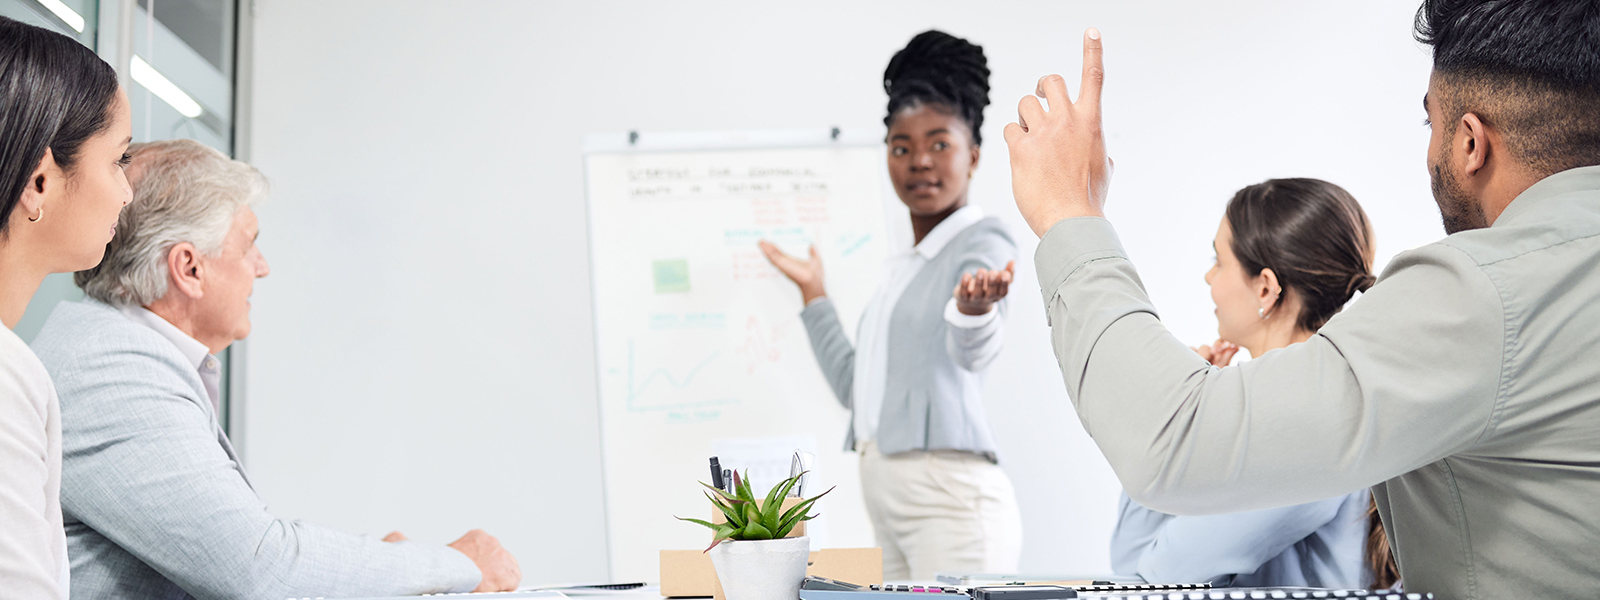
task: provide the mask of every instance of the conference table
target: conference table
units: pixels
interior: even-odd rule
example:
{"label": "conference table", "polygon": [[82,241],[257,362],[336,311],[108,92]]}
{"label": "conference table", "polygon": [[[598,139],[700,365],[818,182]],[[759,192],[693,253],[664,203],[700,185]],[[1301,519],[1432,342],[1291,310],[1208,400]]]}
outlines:
{"label": "conference table", "polygon": [[[1434,600],[1432,594],[1363,590],[1336,590],[1305,588],[1230,588],[1202,590],[1128,590],[1108,593],[1088,592],[1080,594],[1080,598],[1114,600],[1317,600],[1327,599],[1396,600]],[[428,595],[422,598],[449,598],[457,600],[663,600],[658,585],[647,585],[633,590],[526,590],[514,592]],[[942,584],[926,582],[889,582],[898,585],[938,587]],[[387,598],[364,598],[358,600],[416,600],[417,596]],[[905,594],[909,598],[915,599],[920,596]]]}

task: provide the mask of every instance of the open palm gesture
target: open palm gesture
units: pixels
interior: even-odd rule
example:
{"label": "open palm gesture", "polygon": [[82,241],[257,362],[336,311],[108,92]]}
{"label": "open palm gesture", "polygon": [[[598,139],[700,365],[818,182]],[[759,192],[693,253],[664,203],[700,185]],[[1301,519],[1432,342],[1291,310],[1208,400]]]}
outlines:
{"label": "open palm gesture", "polygon": [[763,240],[758,243],[762,251],[770,262],[799,287],[802,294],[803,303],[808,304],[815,298],[826,296],[823,280],[823,265],[814,246],[809,247],[809,260],[803,260],[792,257],[783,252],[770,242]]}
{"label": "open palm gesture", "polygon": [[961,313],[969,315],[980,315],[988,313],[994,305],[1007,295],[1010,283],[1014,280],[1014,269],[1015,261],[1010,261],[1004,269],[991,271],[986,269],[980,269],[973,273],[963,274],[961,280],[955,287],[954,294],[958,309]]}

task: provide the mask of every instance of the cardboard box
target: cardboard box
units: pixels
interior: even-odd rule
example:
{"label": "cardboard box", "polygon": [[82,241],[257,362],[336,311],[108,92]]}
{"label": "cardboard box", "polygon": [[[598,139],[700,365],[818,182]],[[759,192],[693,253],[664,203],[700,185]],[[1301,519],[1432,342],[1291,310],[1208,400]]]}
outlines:
{"label": "cardboard box", "polygon": [[[712,597],[716,600],[725,600],[709,555],[700,550],[662,550],[660,554],[661,595],[669,597]],[[829,549],[811,552],[807,574],[862,585],[882,584],[882,549],[874,547]]]}

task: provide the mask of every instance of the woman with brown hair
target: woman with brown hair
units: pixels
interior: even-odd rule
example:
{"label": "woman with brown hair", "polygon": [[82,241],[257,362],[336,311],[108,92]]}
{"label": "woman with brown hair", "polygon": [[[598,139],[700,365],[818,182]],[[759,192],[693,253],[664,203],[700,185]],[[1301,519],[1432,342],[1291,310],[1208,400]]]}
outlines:
{"label": "woman with brown hair", "polygon": [[[1309,339],[1356,294],[1377,281],[1371,271],[1374,249],[1371,225],[1355,198],[1338,186],[1317,179],[1276,179],[1243,188],[1231,199],[1214,240],[1215,262],[1205,276],[1217,309],[1219,340],[1194,350],[1216,367],[1226,366],[1241,347],[1255,357]],[[1295,506],[1222,515],[1180,517],[1149,510],[1123,495],[1111,546],[1113,567],[1118,574],[1137,575],[1150,582],[1207,582],[1229,586],[1388,587],[1394,583],[1392,562],[1367,489],[1345,495]],[[1272,427],[1271,423],[1240,422],[1239,427]]]}

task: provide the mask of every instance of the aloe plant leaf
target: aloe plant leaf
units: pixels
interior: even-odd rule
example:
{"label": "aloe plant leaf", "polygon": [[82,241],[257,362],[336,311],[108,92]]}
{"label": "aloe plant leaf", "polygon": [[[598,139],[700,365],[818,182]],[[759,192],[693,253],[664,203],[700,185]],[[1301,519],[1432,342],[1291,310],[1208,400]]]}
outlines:
{"label": "aloe plant leaf", "polygon": [[836,489],[836,486],[812,498],[798,504],[791,508],[782,515],[780,522],[787,519],[796,514],[804,513],[813,504],[819,499]]}
{"label": "aloe plant leaf", "polygon": [[747,471],[745,477],[741,478],[739,473],[734,471],[735,491],[738,497],[748,502],[754,503],[755,501]]}
{"label": "aloe plant leaf", "polygon": [[772,488],[762,506],[763,520],[770,526],[776,525],[780,521],[779,514],[784,498],[804,473],[790,478]]}
{"label": "aloe plant leaf", "polygon": [[740,512],[736,511],[735,512],[725,513],[728,522],[735,527],[740,528],[744,527],[748,523],[748,519]]}
{"label": "aloe plant leaf", "polygon": [[714,491],[722,498],[733,503],[741,503],[745,501],[735,496],[730,494],[725,491],[710,485],[706,484],[703,482],[699,482],[700,484],[709,489]]}
{"label": "aloe plant leaf", "polygon": [[739,534],[741,539],[748,540],[765,540],[774,538],[771,530],[763,526],[757,522],[750,522]]}
{"label": "aloe plant leaf", "polygon": [[730,505],[707,493],[706,492],[705,496],[712,504],[724,513],[731,509]]}
{"label": "aloe plant leaf", "polygon": [[786,497],[788,493],[799,479],[800,475],[786,479],[775,486],[770,490],[763,506],[764,509],[768,505],[777,501],[781,498]]}
{"label": "aloe plant leaf", "polygon": [[760,523],[762,515],[753,503],[750,503],[743,505],[745,512],[744,519],[747,523]]}
{"label": "aloe plant leaf", "polygon": [[713,503],[722,513],[727,521],[734,523],[736,526],[741,527],[745,524],[744,512],[742,508],[719,502],[708,494],[707,497],[711,499]]}
{"label": "aloe plant leaf", "polygon": [[778,511],[781,507],[781,503],[773,502],[761,513],[761,522],[770,528],[775,528],[780,521]]}
{"label": "aloe plant leaf", "polygon": [[783,521],[782,524],[791,527],[797,523],[812,520],[821,514],[817,514],[797,514]]}
{"label": "aloe plant leaf", "polygon": [[712,523],[704,520],[675,517],[682,520],[710,528],[714,531],[713,541],[706,551],[727,540],[767,540],[788,535],[797,523],[815,518],[805,513],[818,499],[832,490],[800,503],[780,515],[783,500],[798,482],[799,477],[791,477],[770,489],[764,502],[758,502],[753,493],[753,485],[748,476],[748,471],[741,473],[735,470],[732,493],[700,482],[702,486],[715,493],[702,493],[727,518],[725,523]]}
{"label": "aloe plant leaf", "polygon": [[707,498],[720,510],[726,520],[733,523],[738,527],[742,527],[746,522],[743,509],[721,502],[716,498],[706,494]]}
{"label": "aloe plant leaf", "polygon": [[775,533],[775,537],[787,537],[789,533],[798,523],[811,520],[821,515],[819,514],[815,515],[797,515],[781,523],[779,528]]}
{"label": "aloe plant leaf", "polygon": [[725,524],[718,528],[711,543],[702,553],[708,552],[717,545],[729,539],[735,534],[737,530]]}
{"label": "aloe plant leaf", "polygon": [[780,523],[805,514],[815,502],[814,500],[809,500],[796,505],[782,515],[779,521]]}
{"label": "aloe plant leaf", "polygon": [[714,524],[704,520],[689,518],[678,517],[674,516],[677,520],[685,521],[701,525],[714,530],[719,530],[719,524]]}

